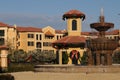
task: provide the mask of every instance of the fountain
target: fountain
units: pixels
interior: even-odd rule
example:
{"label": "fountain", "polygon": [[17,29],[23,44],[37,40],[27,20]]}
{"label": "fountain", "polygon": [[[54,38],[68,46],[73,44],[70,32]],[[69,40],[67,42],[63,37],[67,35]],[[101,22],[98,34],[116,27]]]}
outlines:
{"label": "fountain", "polygon": [[109,23],[105,22],[104,16],[103,13],[103,9],[101,9],[101,14],[99,18],[100,22],[98,22],[90,24],[90,27],[98,31],[99,33],[98,38],[92,39],[87,40],[88,54],[88,64],[91,65],[112,65],[112,58],[113,50],[115,50],[118,46],[118,42],[113,39],[107,39],[105,36],[105,32],[111,28],[115,27],[114,26],[114,25],[113,23]]}

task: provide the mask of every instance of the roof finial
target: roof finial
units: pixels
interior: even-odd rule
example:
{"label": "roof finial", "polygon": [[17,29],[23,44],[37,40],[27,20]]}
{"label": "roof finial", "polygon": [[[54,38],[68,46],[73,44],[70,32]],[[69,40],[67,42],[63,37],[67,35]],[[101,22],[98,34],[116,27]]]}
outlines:
{"label": "roof finial", "polygon": [[14,28],[17,28],[17,26],[18,25],[14,24]]}

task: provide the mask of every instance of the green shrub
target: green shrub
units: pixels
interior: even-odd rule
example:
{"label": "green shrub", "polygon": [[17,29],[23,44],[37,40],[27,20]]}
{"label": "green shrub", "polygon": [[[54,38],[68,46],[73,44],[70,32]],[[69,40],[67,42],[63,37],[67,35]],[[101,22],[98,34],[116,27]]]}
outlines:
{"label": "green shrub", "polygon": [[16,80],[13,78],[15,77],[10,74],[3,74],[5,75],[0,75],[0,80]]}
{"label": "green shrub", "polygon": [[62,55],[62,64],[67,64],[68,62],[69,61],[67,52],[63,52]]}
{"label": "green shrub", "polygon": [[87,57],[88,58],[87,52],[84,52],[82,57],[81,58],[81,65],[87,65],[88,63],[87,59],[88,61]]}
{"label": "green shrub", "polygon": [[33,71],[34,69],[34,64],[26,63],[11,63],[8,68],[8,72],[14,72],[27,71]]}
{"label": "green shrub", "polygon": [[113,56],[113,63],[118,64],[120,64],[120,50],[119,52],[115,52]]}

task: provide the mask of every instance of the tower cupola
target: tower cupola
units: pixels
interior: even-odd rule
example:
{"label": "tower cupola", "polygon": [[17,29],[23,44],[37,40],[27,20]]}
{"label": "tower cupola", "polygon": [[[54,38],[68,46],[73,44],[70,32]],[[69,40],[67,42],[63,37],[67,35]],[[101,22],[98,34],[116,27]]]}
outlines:
{"label": "tower cupola", "polygon": [[69,11],[65,13],[64,12],[63,19],[63,20],[67,20],[67,26],[68,36],[80,36],[81,34],[82,26],[82,22],[85,18],[85,14],[77,10],[71,10]]}

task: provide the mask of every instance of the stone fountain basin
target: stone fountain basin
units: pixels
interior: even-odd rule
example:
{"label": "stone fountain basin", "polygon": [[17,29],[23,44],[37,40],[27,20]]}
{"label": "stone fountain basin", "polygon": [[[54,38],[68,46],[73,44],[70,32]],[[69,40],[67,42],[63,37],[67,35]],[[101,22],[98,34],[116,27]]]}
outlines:
{"label": "stone fountain basin", "polygon": [[102,38],[95,38],[97,39],[92,39],[90,40],[88,48],[91,48],[93,50],[115,50],[118,46],[118,42],[112,39]]}
{"label": "stone fountain basin", "polygon": [[94,23],[90,24],[90,27],[96,29],[98,31],[107,31],[109,29],[114,27],[114,24],[112,23],[108,23],[105,22],[101,23]]}

